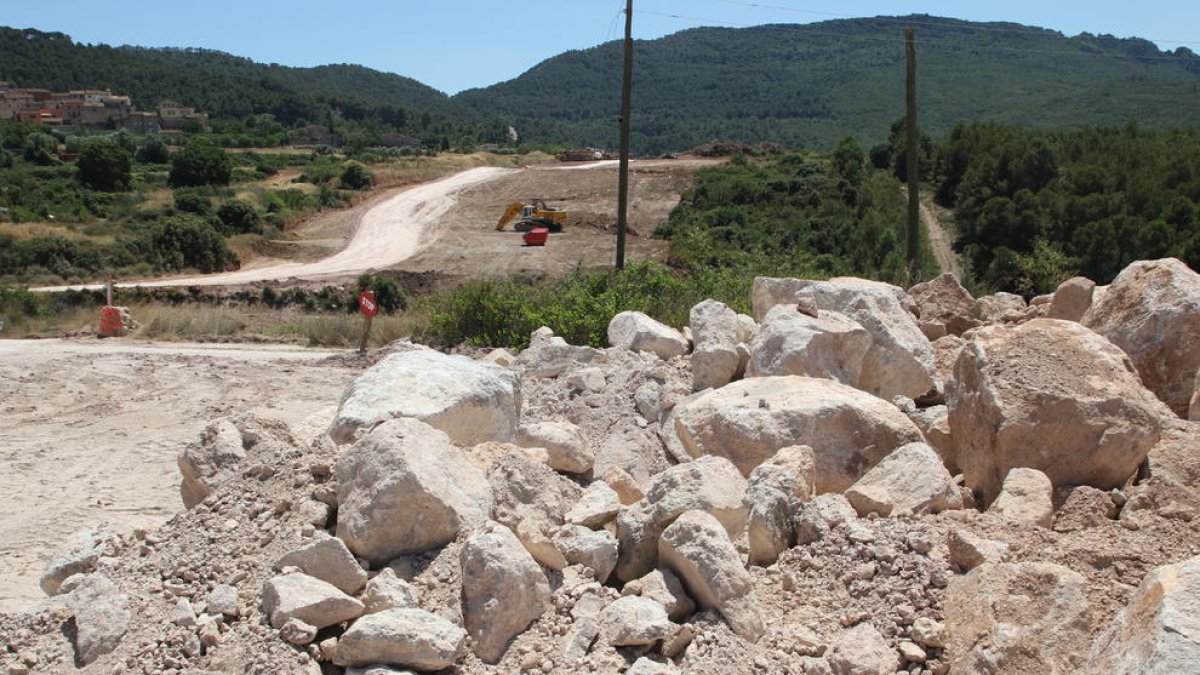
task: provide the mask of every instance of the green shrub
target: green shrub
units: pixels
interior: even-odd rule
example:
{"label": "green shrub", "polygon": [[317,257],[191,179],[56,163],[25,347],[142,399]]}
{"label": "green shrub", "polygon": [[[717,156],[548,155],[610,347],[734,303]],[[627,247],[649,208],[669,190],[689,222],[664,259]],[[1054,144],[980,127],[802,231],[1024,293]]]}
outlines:
{"label": "green shrub", "polygon": [[359,190],[366,189],[372,186],[373,175],[365,169],[362,165],[355,163],[349,163],[340,176],[339,185],[342,189]]}
{"label": "green shrub", "polygon": [[130,153],[115,142],[107,140],[100,140],[87,143],[80,152],[77,162],[80,182],[96,190],[109,191],[128,190],[130,186],[133,159]]}
{"label": "green shrub", "polygon": [[381,312],[391,314],[398,310],[406,310],[408,306],[408,299],[392,277],[380,275],[363,274],[357,278],[357,291],[354,301],[347,304],[350,311],[357,311],[357,298],[363,291],[370,290],[374,293],[376,301]]}
{"label": "green shrub", "polygon": [[228,185],[232,175],[233,163],[227,154],[221,149],[202,139],[195,139],[171,158],[171,166],[169,180],[170,186]]}
{"label": "green shrub", "polygon": [[262,227],[259,214],[250,203],[240,200],[234,199],[224,202],[217,212],[217,216],[223,226],[225,234],[252,233],[262,233]]}

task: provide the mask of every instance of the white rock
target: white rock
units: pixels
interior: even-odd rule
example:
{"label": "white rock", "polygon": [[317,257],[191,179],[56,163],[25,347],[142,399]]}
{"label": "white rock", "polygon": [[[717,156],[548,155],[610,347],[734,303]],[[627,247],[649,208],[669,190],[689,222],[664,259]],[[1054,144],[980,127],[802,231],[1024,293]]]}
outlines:
{"label": "white rock", "polygon": [[640,415],[649,422],[656,422],[660,420],[662,413],[662,386],[654,380],[648,380],[639,387],[634,395],[634,401],[635,407]]}
{"label": "white rock", "polygon": [[566,378],[566,383],[569,388],[578,391],[594,393],[601,393],[605,391],[607,387],[607,382],[603,370],[597,367],[588,367],[569,373]]}
{"label": "white rock", "polygon": [[795,538],[792,520],[792,510],[788,496],[775,488],[765,485],[750,485],[745,494],[745,500],[748,510],[748,516],[746,528],[749,548],[749,564],[763,566],[771,565],[776,561],[781,553],[792,546]]}
{"label": "white rock", "polygon": [[610,321],[607,332],[610,345],[619,348],[653,353],[665,360],[686,354],[689,346],[687,340],[676,330],[659,322],[640,312],[626,311],[618,314]]}
{"label": "white rock", "polygon": [[1156,568],[1146,576],[1126,607],[1117,614],[1110,626],[1093,644],[1086,672],[1105,673],[1141,673],[1157,675],[1195,673],[1200,667],[1200,556],[1179,563]]}
{"label": "white rock", "polygon": [[570,345],[563,338],[555,336],[549,328],[542,327],[532,334],[529,348],[525,349],[516,357],[515,364],[527,377],[538,378],[546,378],[557,377],[563,373],[580,368],[587,364],[603,361],[603,352],[591,347]]}
{"label": "white rock", "polygon": [[945,647],[944,626],[940,622],[928,617],[919,617],[914,620],[910,629],[910,636],[917,643],[925,647],[940,649]]}
{"label": "white rock", "polygon": [[420,609],[390,609],[365,616],[354,623],[340,639],[334,659],[334,664],[345,667],[357,667],[375,664],[388,664],[425,671],[438,671],[453,666],[463,649],[466,633],[462,628],[436,615]]}
{"label": "white rock", "polygon": [[532,460],[518,452],[509,452],[493,462],[488,472],[488,479],[493,497],[492,519],[514,529],[522,519],[531,518],[541,523],[557,525],[562,523],[563,514],[567,506],[578,501],[582,494],[581,488],[575,483],[554,471],[546,465]]}
{"label": "white rock", "polygon": [[91,573],[95,568],[97,562],[109,546],[119,541],[120,534],[109,525],[79,531],[72,535],[70,548],[54,556],[47,565],[39,580],[40,587],[49,596],[58,595],[64,581],[73,575]]}
{"label": "white rock", "polygon": [[708,343],[696,347],[691,357],[694,391],[721,387],[738,378],[743,370],[743,360],[737,344],[732,346]]}
{"label": "white rock", "polygon": [[547,450],[550,468],[568,473],[585,473],[593,468],[595,458],[594,454],[587,444],[581,429],[572,423],[564,421],[551,421],[520,425],[516,442],[523,447],[539,447]]}
{"label": "white rock", "polygon": [[524,547],[534,559],[540,564],[555,571],[562,571],[569,563],[563,554],[545,531],[543,522],[535,518],[524,518],[512,529]]}
{"label": "white rock", "polygon": [[713,516],[701,511],[688,511],[676,519],[663,533],[658,543],[659,556],[663,566],[669,568],[680,577],[699,606],[719,611],[733,630],[748,641],[757,642],[765,632],[761,608],[750,575],[742,566],[741,558],[731,541],[723,525]]}
{"label": "white rock", "polygon": [[468,538],[460,553],[463,583],[463,614],[467,629],[473,640],[475,653],[486,663],[496,663],[503,655],[510,641],[543,613],[550,598],[550,589],[545,574],[511,531],[498,523],[489,523]]}
{"label": "white rock", "polygon": [[611,465],[600,475],[604,483],[614,490],[623,505],[633,504],[644,498],[645,494],[644,490],[635,478],[624,469],[618,466]]}
{"label": "white rock", "polygon": [[206,597],[206,613],[228,617],[237,617],[240,613],[240,605],[237,588],[226,584],[217,584]]}
{"label": "white rock", "polygon": [[695,610],[695,604],[686,593],[679,578],[668,569],[655,569],[645,576],[627,583],[622,590],[622,595],[636,595],[656,601],[665,608],[671,621],[680,622],[689,617]]}
{"label": "white rock", "polygon": [[825,657],[835,675],[894,675],[900,666],[896,651],[890,647],[879,631],[869,623],[861,623],[842,634],[833,642]]}
{"label": "white rock", "polygon": [[748,377],[795,375],[831,379],[853,387],[859,384],[864,359],[873,342],[872,337],[859,323],[835,311],[823,311],[816,317],[811,317],[796,310],[795,305],[777,305],[769,310],[749,348],[750,358],[746,373]]}
{"label": "white rock", "polygon": [[1143,383],[1171,408],[1180,417],[1187,415],[1195,384],[1195,374],[1200,365],[1200,341],[1194,338],[1200,334],[1200,275],[1178,259],[1168,258],[1163,260],[1134,262],[1119,274],[1101,297],[1096,298],[1083,319],[1083,324],[1104,336],[1128,354]]}
{"label": "white rock", "polygon": [[857,520],[856,510],[842,494],[831,493],[819,495],[810,501],[797,504],[794,525],[797,543],[806,544],[820,540],[830,531],[841,525]]}
{"label": "white rock", "polygon": [[187,598],[180,599],[171,612],[170,619],[172,624],[183,627],[192,627],[196,625],[197,619],[194,609],[191,603]]}
{"label": "white rock", "polygon": [[595,530],[579,525],[565,525],[557,530],[551,540],[569,564],[576,564],[591,568],[595,573],[595,578],[603,584],[616,566],[618,554],[617,538],[608,530]]}
{"label": "white rock", "polygon": [[1061,283],[1053,295],[1053,299],[1047,314],[1047,318],[1075,321],[1080,321],[1092,304],[1093,293],[1096,286],[1095,282],[1085,277],[1074,277]]}
{"label": "white rock", "polygon": [[267,443],[280,447],[294,446],[296,442],[287,425],[282,421],[250,414],[239,414],[215,419],[202,431],[198,440],[188,445],[176,460],[182,476],[180,488],[185,507],[190,509],[201,502],[217,487],[230,478],[239,475],[248,448]]}
{"label": "white rock", "polygon": [[276,569],[291,566],[298,567],[309,575],[327,582],[348,594],[357,594],[367,584],[367,574],[343,542],[322,532],[317,532],[312,541],[299,548],[286,554],[276,562]]}
{"label": "white rock", "polygon": [[898,448],[882,460],[846,491],[845,495],[860,517],[872,513],[885,517],[906,514],[929,514],[951,509],[961,508],[962,504],[957,486],[934,449],[925,443],[911,443]]}
{"label": "white rock", "polygon": [[621,506],[621,502],[617,493],[603,481],[596,481],[587,487],[581,496],[565,515],[565,522],[573,524],[582,525],[594,529],[602,527],[616,518]]}
{"label": "white rock", "polygon": [[425,349],[413,349],[389,355],[365,371],[344,392],[338,412],[329,429],[329,435],[338,443],[348,443],[381,422],[400,417],[418,419],[444,432],[456,443],[469,446],[486,441],[510,442],[514,440],[521,408],[520,377],[503,367]]}
{"label": "white rock", "polygon": [[926,441],[937,453],[946,469],[953,475],[962,472],[958,469],[957,460],[957,453],[949,423],[949,412],[946,405],[938,405],[925,408],[920,408],[906,414],[916,425],[924,436]]}
{"label": "white rock", "polygon": [[296,618],[318,628],[322,628],[354,619],[364,614],[364,605],[358,600],[349,596],[330,584],[302,573],[294,573],[273,577],[264,584],[262,601],[263,611],[274,628],[281,628],[290,618]]}
{"label": "white rock", "polygon": [[985,322],[1000,322],[1004,316],[1013,312],[1023,312],[1028,306],[1022,296],[1005,292],[999,292],[992,295],[979,297],[976,302],[979,315]]}
{"label": "white rock", "polygon": [[567,664],[573,664],[585,659],[600,631],[599,625],[592,618],[582,618],[573,624],[563,640],[562,657]]}
{"label": "white rock", "polygon": [[737,348],[743,330],[737,313],[724,304],[710,299],[693,306],[689,314],[689,321],[694,338],[695,347],[691,361],[693,376],[693,387],[696,391],[724,386],[738,377],[741,363]]}
{"label": "white rock", "polygon": [[416,589],[410,583],[396,576],[395,572],[392,568],[388,567],[382,570],[367,583],[362,598],[365,608],[365,613],[375,613],[389,609],[419,608],[419,600]]}
{"label": "white rock", "polygon": [[815,453],[815,483],[817,492],[843,491],[892,450],[904,444],[923,440],[920,431],[902,412],[890,403],[843,384],[823,379],[791,376],[747,379],[701,395],[675,408],[676,430],[687,451],[694,457],[712,455],[728,457],[746,475],[781,448],[801,444],[809,445]]}
{"label": "white rock", "polygon": [[312,643],[319,632],[317,628],[296,618],[290,618],[280,629],[280,638],[291,644],[299,646],[304,646]]}
{"label": "white rock", "polygon": [[1004,481],[999,495],[989,508],[989,512],[995,513],[1012,522],[1019,523],[1031,523],[1048,529],[1052,527],[1054,514],[1053,501],[1053,487],[1049,478],[1043,472],[1028,468],[1016,468],[1009,471]]}
{"label": "white rock", "polygon": [[661,663],[648,657],[642,657],[637,659],[631,667],[625,673],[625,675],[674,675],[680,672],[669,663]]}
{"label": "white rock", "polygon": [[669,636],[673,628],[666,611],[660,604],[650,599],[636,596],[626,596],[616,600],[607,606],[600,614],[599,621],[601,632],[612,646],[629,646],[650,645]]}
{"label": "white rock", "polygon": [[1140,382],[1127,357],[1111,343],[1077,323],[1047,319],[1037,319],[1015,327],[991,326],[977,330],[957,361],[954,377],[946,384],[949,422],[966,485],[982,497],[982,504],[990,504],[1000,491],[1000,482],[1011,468],[1026,467],[1045,471],[1055,486],[1086,485],[1104,489],[1122,486],[1158,440],[1162,418],[1170,413]]}
{"label": "white rock", "polygon": [[1039,562],[984,564],[964,576],[952,579],[945,593],[944,607],[947,654],[952,672],[988,672],[1002,664],[1004,672],[1034,672],[1061,675],[1083,672],[1090,639],[1090,606],[1085,592],[1086,581],[1082,576],[1062,566]]}
{"label": "white rock", "polygon": [[955,529],[948,533],[947,543],[950,562],[965,571],[969,571],[986,563],[996,563],[1005,562],[1009,555],[1009,548],[1006,543],[981,537],[971,533],[967,530]]}
{"label": "white rock", "polygon": [[355,554],[375,565],[381,565],[403,554],[423,552],[452,542],[460,531],[488,519],[492,505],[491,490],[486,478],[449,439],[444,433],[415,420],[402,418],[382,423],[344,453],[336,465],[339,504],[337,534]]}
{"label": "white rock", "polygon": [[73,615],[74,631],[73,638],[76,662],[85,666],[116,649],[130,628],[132,616],[129,606],[129,598],[107,577],[99,573],[86,575],[81,581],[66,597],[66,602]]}
{"label": "white rock", "polygon": [[503,367],[511,367],[515,361],[515,356],[505,348],[498,348],[490,351],[485,355],[480,358],[481,361]]}
{"label": "white rock", "polygon": [[919,308],[919,316],[922,321],[933,321],[941,324],[949,334],[958,335],[981,324],[976,301],[952,273],[944,273],[931,280],[915,285],[907,291]]}
{"label": "white rock", "polygon": [[924,395],[935,387],[933,351],[929,341],[921,331],[914,317],[904,306],[912,301],[902,289],[888,284],[853,278],[837,278],[826,281],[760,278],[755,279],[751,295],[756,318],[760,320],[777,304],[791,304],[804,300],[812,301],[821,310],[838,312],[859,323],[872,337],[872,345],[863,360],[861,373],[857,386],[867,392],[888,400],[897,395],[915,399]]}

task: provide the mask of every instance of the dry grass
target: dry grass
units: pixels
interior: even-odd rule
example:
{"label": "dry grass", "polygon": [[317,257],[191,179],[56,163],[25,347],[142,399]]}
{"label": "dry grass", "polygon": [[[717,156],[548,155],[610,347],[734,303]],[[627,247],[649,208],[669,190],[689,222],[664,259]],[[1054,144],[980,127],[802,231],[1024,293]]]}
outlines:
{"label": "dry grass", "polygon": [[[309,346],[342,347],[358,347],[361,342],[364,325],[363,316],[355,314],[336,314],[332,315],[313,315],[307,316],[292,324],[291,328],[297,336],[303,337]],[[421,323],[421,319],[411,314],[401,314],[394,316],[378,316],[373,320],[368,343],[368,347],[379,347],[412,335],[414,331]]]}
{"label": "dry grass", "polygon": [[48,316],[42,316],[4,315],[0,312],[0,319],[4,319],[4,326],[0,333],[0,338],[21,338],[29,336],[56,335],[94,330],[99,318],[99,308],[75,308]]}
{"label": "dry grass", "polygon": [[47,222],[25,222],[21,223],[0,223],[0,235],[9,235],[18,240],[49,236],[59,236],[71,240],[79,240],[96,239],[85,234],[81,231],[84,226],[78,225],[74,226]]}
{"label": "dry grass", "polygon": [[232,309],[221,307],[195,306],[142,305],[131,309],[132,314],[139,327],[134,334],[137,337],[163,339],[203,340],[224,339],[238,335],[246,325],[239,313]]}

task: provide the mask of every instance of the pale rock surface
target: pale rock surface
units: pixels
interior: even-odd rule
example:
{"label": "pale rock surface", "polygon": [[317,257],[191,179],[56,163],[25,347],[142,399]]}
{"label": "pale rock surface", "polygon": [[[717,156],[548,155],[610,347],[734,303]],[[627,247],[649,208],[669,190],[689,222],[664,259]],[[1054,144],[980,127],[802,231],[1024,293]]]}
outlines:
{"label": "pale rock surface", "polygon": [[600,631],[611,646],[632,646],[651,645],[670,636],[673,626],[664,607],[652,599],[636,596],[624,596],[607,605],[599,616]]}
{"label": "pale rock surface", "polygon": [[296,445],[296,441],[286,423],[280,420],[243,413],[216,419],[209,423],[201,433],[198,440],[188,445],[178,457],[177,462],[182,478],[180,489],[185,508],[192,508],[203,500],[225,481],[239,474],[248,449],[263,444],[283,448]]}
{"label": "pale rock surface", "polygon": [[1044,471],[1055,485],[1089,485],[1104,489],[1121,486],[1135,471],[1159,438],[1162,417],[1170,413],[1141,383],[1124,353],[1099,335],[1074,322],[1039,319],[1014,327],[995,326],[978,329],[958,360],[954,377],[947,384],[949,422],[966,485],[991,504],[1010,468],[1027,467]]}
{"label": "pale rock surface", "polygon": [[74,629],[73,639],[76,659],[81,665],[86,665],[115,650],[129,629],[133,616],[129,606],[129,597],[124,593],[105,574],[87,574],[66,596],[66,603],[73,615]]}
{"label": "pale rock surface", "polygon": [[618,556],[618,543],[616,537],[607,530],[595,530],[579,525],[564,525],[556,531],[552,538],[554,545],[562,554],[568,564],[577,564],[594,570],[596,580],[602,583],[606,581],[616,565]]}
{"label": "pale rock surface", "polygon": [[491,489],[486,477],[460,450],[453,446],[446,434],[416,420],[401,418],[384,422],[358,441],[339,458],[335,469],[339,505],[337,535],[353,553],[368,560],[373,565],[381,565],[403,554],[423,552],[452,542],[461,530],[482,522],[488,518],[492,508]]}
{"label": "pale rock surface", "polygon": [[412,608],[395,608],[364,616],[355,622],[339,640],[333,663],[345,667],[360,667],[375,664],[386,664],[426,671],[441,670],[453,666],[464,647],[466,631],[447,620],[424,610]]}
{"label": "pale rock surface", "polygon": [[846,491],[845,495],[858,514],[864,517],[871,513],[886,517],[907,514],[923,515],[962,507],[961,500],[956,485],[935,450],[927,444],[918,442],[901,446],[882,460]]}
{"label": "pale rock surface", "polygon": [[741,558],[730,540],[725,528],[715,517],[702,511],[688,511],[676,519],[663,533],[658,542],[659,557],[663,565],[678,575],[700,607],[717,610],[736,633],[751,642],[757,642],[765,632],[762,611],[749,573],[743,568]]}
{"label": "pale rock surface", "polygon": [[618,314],[609,322],[607,333],[610,345],[617,348],[653,353],[665,360],[686,354],[689,348],[689,343],[680,332],[653,319],[641,312],[626,311]]}
{"label": "pale rock surface", "polygon": [[901,288],[884,283],[853,278],[837,278],[826,281],[817,281],[758,277],[753,281],[752,300],[756,319],[762,320],[771,308],[779,304],[792,304],[806,300],[813,302],[820,310],[838,312],[859,323],[871,336],[872,344],[864,358],[857,387],[887,400],[897,395],[917,399],[935,388],[933,351],[930,342],[921,331],[914,317],[905,306],[913,302]]}
{"label": "pale rock surface", "polygon": [[1056,508],[1053,520],[1053,529],[1058,532],[1069,532],[1102,526],[1116,518],[1118,511],[1111,492],[1107,492],[1087,486],[1064,487],[1056,491],[1054,502],[1061,505]]}
{"label": "pale rock surface", "polygon": [[668,466],[662,444],[653,431],[630,424],[624,424],[613,430],[596,448],[593,475],[605,476],[611,467],[617,467],[628,473],[639,486],[648,484],[652,475],[660,472]]}
{"label": "pale rock surface", "polygon": [[952,377],[957,360],[968,342],[964,338],[956,336],[946,336],[933,342],[936,376],[939,381],[944,383]]}
{"label": "pale rock surface", "polygon": [[964,576],[952,579],[945,593],[944,605],[946,641],[952,672],[1033,672],[1061,675],[1083,672],[1089,644],[1090,612],[1083,576],[1067,568],[1044,562],[983,564]]}
{"label": "pale rock surface", "polygon": [[370,614],[392,609],[419,608],[419,599],[415,587],[407,581],[396,576],[395,571],[388,566],[367,582],[362,598],[365,608],[365,613]]}
{"label": "pale rock surface", "polygon": [[604,371],[597,367],[588,367],[568,373],[566,379],[567,386],[575,391],[593,393],[601,393],[605,391],[607,387],[607,382],[605,376]]}
{"label": "pale rock surface", "polygon": [[675,675],[679,671],[669,663],[663,663],[654,660],[649,657],[641,657],[636,660],[632,666],[625,673],[625,675]]}
{"label": "pale rock surface", "polygon": [[273,627],[280,628],[292,617],[319,628],[323,628],[357,618],[364,613],[364,605],[358,600],[347,595],[330,584],[302,573],[293,573],[273,577],[264,584],[262,596],[262,609]]}
{"label": "pale rock surface", "polygon": [[99,527],[80,531],[72,535],[70,548],[63,552],[55,555],[48,563],[39,580],[40,587],[49,596],[58,595],[63,582],[68,578],[76,574],[86,574],[93,571],[98,560],[110,546],[119,541],[120,535],[112,526],[103,525]]}
{"label": "pale rock surface", "polygon": [[976,300],[979,317],[983,320],[990,323],[1000,322],[1005,315],[1014,312],[1023,312],[1029,307],[1022,296],[1005,292],[999,292],[995,294],[981,297]]}
{"label": "pale rock surface", "polygon": [[1198,370],[1196,375],[1193,393],[1190,403],[1188,419],[1192,421],[1200,421],[1200,370]]}
{"label": "pale rock surface", "polygon": [[617,493],[619,499],[624,506],[636,503],[645,497],[645,491],[635,478],[624,469],[618,466],[609,465],[601,476],[601,480]]}
{"label": "pale rock surface", "polygon": [[593,468],[595,458],[594,454],[588,446],[581,429],[569,421],[548,421],[520,425],[518,429],[516,443],[523,447],[531,448],[540,447],[548,452],[549,466],[555,470],[574,474],[585,473]]}
{"label": "pale rock surface", "polygon": [[858,385],[864,359],[873,342],[869,333],[857,322],[835,311],[821,311],[817,317],[811,317],[798,311],[793,305],[777,305],[768,311],[753,341],[749,344],[750,360],[746,370],[747,377],[794,375],[831,379],[853,387]]}
{"label": "pale rock surface", "polygon": [[291,618],[279,630],[279,637],[292,645],[303,646],[313,643],[319,631],[316,627],[295,618]]}
{"label": "pale rock surface", "polygon": [[657,566],[657,543],[661,532],[686,511],[697,510],[712,514],[731,536],[739,534],[745,523],[747,510],[743,500],[747,483],[733,464],[724,458],[711,456],[672,467],[655,478],[644,500],[621,510],[616,521],[616,529],[620,544],[620,556],[616,573],[621,580],[628,581],[641,577]]}
{"label": "pale rock surface", "polygon": [[496,663],[504,654],[510,641],[543,613],[550,598],[550,589],[545,574],[511,531],[498,523],[489,523],[468,538],[461,551],[463,613],[466,627],[473,640],[475,653],[486,663]]}
{"label": "pale rock surface", "polygon": [[1061,283],[1054,293],[1050,307],[1046,314],[1046,318],[1074,321],[1080,321],[1092,304],[1094,290],[1096,286],[1095,282],[1085,277],[1074,277]]}
{"label": "pale rock surface", "polygon": [[820,540],[833,529],[857,519],[857,513],[846,497],[838,492],[819,495],[810,501],[797,504],[794,522],[794,528],[797,544],[807,544]]}
{"label": "pale rock surface", "polygon": [[692,307],[689,313],[689,321],[695,345],[691,361],[694,390],[699,391],[708,388],[718,388],[736,379],[740,364],[737,347],[742,330],[738,314],[725,304],[709,299]]}
{"label": "pale rock surface", "polygon": [[965,571],[970,571],[986,563],[998,563],[1007,561],[1009,554],[1009,548],[1006,543],[981,537],[963,529],[956,529],[949,532],[947,538],[947,545],[950,562]]}
{"label": "pale rock surface", "polygon": [[1196,373],[1200,363],[1200,303],[1200,276],[1177,258],[1134,262],[1119,274],[1101,298],[1096,299],[1083,319],[1083,324],[1104,336],[1128,354],[1146,387],[1152,391],[1180,417],[1185,417],[1194,391]]}
{"label": "pale rock surface", "polygon": [[546,327],[541,327],[532,333],[530,345],[515,358],[514,366],[528,377],[535,378],[552,378],[585,365],[603,361],[604,355],[602,351],[591,347],[570,345],[562,338],[554,335],[552,330]]}
{"label": "pale rock surface", "polygon": [[569,564],[562,552],[545,531],[545,523],[535,518],[524,518],[512,529],[524,547],[539,564],[555,571],[561,571]]}
{"label": "pale rock surface", "polygon": [[809,445],[815,453],[815,487],[817,492],[843,491],[892,450],[904,444],[924,440],[919,429],[894,405],[846,385],[823,379],[789,376],[747,379],[701,395],[677,406],[675,414],[676,432],[692,457],[711,455],[727,457],[746,475],[782,448],[799,444]]}
{"label": "pale rock surface", "polygon": [[457,444],[472,445],[487,441],[512,442],[515,438],[522,400],[519,375],[505,368],[460,356],[450,356],[428,349],[414,348],[389,355],[365,371],[344,392],[337,414],[329,429],[329,436],[339,444],[351,442],[380,423],[393,418],[414,418],[444,432]]}
{"label": "pale rock surface", "polygon": [[509,350],[502,348],[497,348],[490,351],[485,355],[479,358],[481,361],[506,368],[512,366],[516,358]]}
{"label": "pale rock surface", "polygon": [[807,501],[816,496],[816,458],[813,449],[806,445],[794,445],[782,448],[752,471],[749,478],[749,486],[761,485],[772,488],[782,493],[791,501]]}
{"label": "pale rock surface", "polygon": [[566,513],[564,517],[567,523],[581,525],[595,529],[602,527],[616,518],[621,506],[621,502],[617,493],[603,481],[597,481],[586,487],[579,498]]}
{"label": "pale rock surface", "polygon": [[925,408],[919,408],[906,414],[917,426],[925,438],[925,442],[935,450],[946,468],[952,475],[960,472],[957,465],[957,454],[950,428],[948,407],[944,405],[938,405]]}
{"label": "pale rock surface", "polygon": [[773,564],[782,552],[791,547],[795,538],[792,519],[792,509],[789,497],[777,489],[764,484],[751,484],[744,495],[748,511],[746,528],[749,550],[748,564],[752,565],[765,566]]}
{"label": "pale rock surface", "polygon": [[330,583],[344,592],[352,595],[357,593],[367,584],[367,575],[342,540],[319,531],[310,543],[285,555],[276,562],[276,569],[291,566],[298,567],[309,575]]}
{"label": "pale rock surface", "polygon": [[876,628],[869,623],[863,622],[843,633],[833,642],[825,656],[834,675],[894,675],[900,666],[900,662],[896,650],[892,649]]}
{"label": "pale rock surface", "polygon": [[944,273],[929,281],[916,284],[908,290],[908,294],[918,306],[920,319],[924,321],[934,321],[943,325],[946,331],[952,335],[961,335],[968,330],[981,324],[978,307],[975,300],[952,273]]}
{"label": "pale rock surface", "polygon": [[910,631],[910,637],[917,643],[924,647],[941,649],[945,647],[945,626],[940,622],[928,617],[919,617],[913,621]]}
{"label": "pale rock surface", "polygon": [[653,380],[648,380],[636,390],[634,397],[635,408],[642,417],[651,423],[658,422],[662,415],[663,392],[661,384]]}
{"label": "pale rock surface", "polygon": [[568,664],[574,664],[586,658],[600,632],[600,627],[593,618],[582,618],[575,621],[570,629],[564,637],[561,652],[563,660]]}
{"label": "pale rock surface", "polygon": [[493,462],[487,477],[493,497],[492,519],[514,529],[526,517],[543,523],[557,525],[562,523],[562,516],[565,505],[575,503],[582,495],[581,487],[544,464],[532,460],[518,452],[510,452]]}
{"label": "pale rock surface", "polygon": [[1109,628],[1102,633],[1092,646],[1087,672],[1151,675],[1170,675],[1200,672],[1200,556],[1177,563],[1154,568],[1144,579],[1127,606],[1117,614]]}
{"label": "pale rock surface", "polygon": [[679,578],[668,569],[660,569],[652,571],[643,577],[629,582],[622,589],[622,595],[636,595],[653,600],[661,605],[667,610],[669,619],[675,622],[682,622],[695,611],[695,604],[687,594]]}
{"label": "pale rock surface", "polygon": [[989,512],[994,513],[1013,523],[1031,523],[1047,529],[1052,528],[1054,515],[1053,500],[1054,488],[1046,474],[1035,469],[1025,468],[1016,468],[1009,471],[1003,482],[1000,493],[989,508]]}
{"label": "pale rock surface", "polygon": [[232,619],[240,615],[240,603],[237,589],[227,584],[218,584],[206,595],[206,613],[213,615],[221,615]]}

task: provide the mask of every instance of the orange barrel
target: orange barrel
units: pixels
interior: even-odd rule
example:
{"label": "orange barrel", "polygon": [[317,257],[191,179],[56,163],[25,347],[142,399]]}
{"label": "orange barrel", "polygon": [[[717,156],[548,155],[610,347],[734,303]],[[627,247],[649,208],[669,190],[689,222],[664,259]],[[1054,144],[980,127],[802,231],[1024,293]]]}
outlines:
{"label": "orange barrel", "polygon": [[117,336],[122,334],[124,329],[121,312],[116,306],[106,306],[101,309],[98,327],[98,335],[102,337]]}

